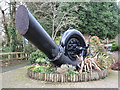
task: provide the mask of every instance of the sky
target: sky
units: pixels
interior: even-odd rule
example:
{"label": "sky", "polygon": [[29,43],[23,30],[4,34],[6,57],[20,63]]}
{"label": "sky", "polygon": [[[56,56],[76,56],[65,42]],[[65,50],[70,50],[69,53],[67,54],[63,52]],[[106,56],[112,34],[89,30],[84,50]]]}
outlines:
{"label": "sky", "polygon": [[118,3],[120,0],[117,0]]}

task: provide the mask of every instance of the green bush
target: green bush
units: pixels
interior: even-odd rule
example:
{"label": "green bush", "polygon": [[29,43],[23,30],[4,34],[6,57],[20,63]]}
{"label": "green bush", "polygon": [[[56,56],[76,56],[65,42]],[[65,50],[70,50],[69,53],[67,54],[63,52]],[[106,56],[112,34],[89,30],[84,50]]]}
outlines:
{"label": "green bush", "polygon": [[6,47],[2,47],[2,52],[11,52],[11,48],[8,46],[4,46]]}
{"label": "green bush", "polygon": [[68,73],[68,75],[70,75],[73,74],[71,75],[78,74],[78,72],[77,71],[69,70]]}
{"label": "green bush", "polygon": [[36,50],[36,51],[31,53],[29,59],[28,59],[31,64],[35,63],[38,58],[44,58],[45,60],[46,55],[41,52],[40,50]]}
{"label": "green bush", "polygon": [[55,42],[58,46],[60,43],[61,36],[57,36],[55,39]]}
{"label": "green bush", "polygon": [[120,48],[117,43],[118,42],[115,42],[112,44],[111,51],[119,51],[120,49]]}
{"label": "green bush", "polygon": [[32,65],[29,67],[27,68],[30,69],[35,72],[48,73],[56,73],[53,71],[54,67],[53,69],[49,63],[47,66],[43,65],[35,64],[37,65]]}
{"label": "green bush", "polygon": [[44,59],[46,58],[40,58],[42,57],[38,58],[35,62],[39,64],[40,65],[50,64],[50,62],[46,60]]}
{"label": "green bush", "polygon": [[35,65],[33,65],[29,67],[27,68],[29,69],[35,68]]}
{"label": "green bush", "polygon": [[103,69],[110,69],[112,64],[114,61],[114,59],[110,58],[109,54],[106,52],[100,52],[99,54],[98,52],[96,56],[98,57],[94,59],[99,63],[99,64],[102,68]]}
{"label": "green bush", "polygon": [[35,52],[37,49],[36,47],[29,42],[27,43],[29,44],[25,44],[24,47],[24,52],[29,53]]}
{"label": "green bush", "polygon": [[33,71],[37,72],[41,72],[45,73],[45,66],[39,66],[37,64],[35,68],[33,68]]}

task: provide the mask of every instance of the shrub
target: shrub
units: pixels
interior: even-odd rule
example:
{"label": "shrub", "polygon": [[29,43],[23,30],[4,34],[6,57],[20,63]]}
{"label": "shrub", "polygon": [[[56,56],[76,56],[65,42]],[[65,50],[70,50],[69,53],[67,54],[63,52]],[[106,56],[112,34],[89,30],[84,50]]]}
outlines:
{"label": "shrub", "polygon": [[119,51],[120,49],[117,43],[118,42],[114,42],[112,45],[111,49],[112,53],[114,51]]}
{"label": "shrub", "polygon": [[92,36],[90,39],[90,41],[91,53],[95,56],[97,53],[105,51],[103,49],[103,45],[102,45],[100,40],[99,37],[95,36]]}
{"label": "shrub", "polygon": [[35,68],[34,66],[33,71],[38,72],[45,72],[44,68],[45,70],[45,66],[35,65]]}
{"label": "shrub", "polygon": [[55,39],[55,42],[58,46],[60,43],[61,36],[57,36]]}
{"label": "shrub", "polygon": [[40,58],[42,57],[38,58],[35,62],[39,64],[39,65],[43,65],[50,64],[50,62],[46,60],[44,59],[46,58]]}
{"label": "shrub", "polygon": [[47,66],[43,65],[35,64],[36,65],[32,65],[29,67],[27,68],[30,69],[35,72],[48,73],[54,73],[53,69],[55,68],[52,68],[50,64],[45,65]]}
{"label": "shrub", "polygon": [[35,68],[35,65],[31,65],[31,66],[27,68],[29,69]]}
{"label": "shrub", "polygon": [[96,56],[96,61],[100,64],[103,69],[110,69],[112,65],[112,64],[114,61],[114,59],[110,58],[108,53],[106,52],[100,52],[102,53],[98,53]]}
{"label": "shrub", "polygon": [[46,55],[45,57],[45,53],[44,55],[40,50],[36,50],[36,51],[31,53],[29,59],[28,59],[31,64],[35,63],[38,58],[44,58],[45,60]]}
{"label": "shrub", "polygon": [[54,68],[51,64],[47,64],[49,63],[42,65],[38,65],[40,64],[36,63],[32,65],[27,68],[32,70],[32,71],[44,73],[58,73],[65,74],[65,73],[69,75],[72,74],[73,75],[78,73],[79,72],[75,71],[75,66],[63,64],[63,65],[60,66],[62,67],[57,67],[57,70],[55,66]]}
{"label": "shrub", "polygon": [[29,42],[27,43],[29,44],[25,44],[24,47],[24,52],[29,53],[29,54],[36,51],[38,49],[36,47]]}
{"label": "shrub", "polygon": [[77,71],[69,70],[67,74],[69,75],[73,74],[71,75],[78,74],[78,72]]}
{"label": "shrub", "polygon": [[8,46],[4,46],[6,47],[2,47],[2,52],[11,52],[11,48]]}

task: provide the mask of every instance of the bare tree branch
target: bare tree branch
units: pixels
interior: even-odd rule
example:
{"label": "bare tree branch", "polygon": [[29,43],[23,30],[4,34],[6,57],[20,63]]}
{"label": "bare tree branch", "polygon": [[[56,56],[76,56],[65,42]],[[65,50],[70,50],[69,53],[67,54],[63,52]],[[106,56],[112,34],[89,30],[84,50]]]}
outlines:
{"label": "bare tree branch", "polygon": [[[65,24],[61,26],[61,24],[65,21],[62,21],[66,18],[67,19],[65,16],[69,13],[69,11],[77,7],[75,6],[71,8],[66,12],[65,12],[60,21],[60,22],[55,30],[54,37],[53,35],[53,40],[54,40],[57,34],[57,33],[60,29],[62,27],[65,25],[67,25],[68,23]],[[71,23],[73,26],[73,24],[76,25],[74,23],[70,22],[69,21],[68,19],[69,24]]]}
{"label": "bare tree branch", "polygon": [[35,14],[39,12],[43,13],[47,15],[51,18],[53,18],[49,15],[50,14],[41,10],[35,10],[34,13]]}
{"label": "bare tree branch", "polygon": [[75,25],[75,23],[71,22],[68,22],[64,23],[61,25],[60,26],[55,32],[53,39],[54,40],[56,36],[58,31],[64,26],[69,25]]}

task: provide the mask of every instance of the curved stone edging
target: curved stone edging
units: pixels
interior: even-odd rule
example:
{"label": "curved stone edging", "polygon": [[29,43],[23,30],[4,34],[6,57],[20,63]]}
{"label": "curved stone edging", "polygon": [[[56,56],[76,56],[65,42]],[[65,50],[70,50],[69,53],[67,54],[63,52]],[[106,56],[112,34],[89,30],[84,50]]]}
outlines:
{"label": "curved stone edging", "polygon": [[103,70],[98,72],[84,73],[72,75],[71,73],[71,75],[63,74],[49,74],[37,72],[31,71],[33,70],[28,69],[28,72],[27,73],[29,77],[37,80],[47,81],[54,82],[77,82],[90,81],[102,79],[106,77],[107,75],[107,70]]}

